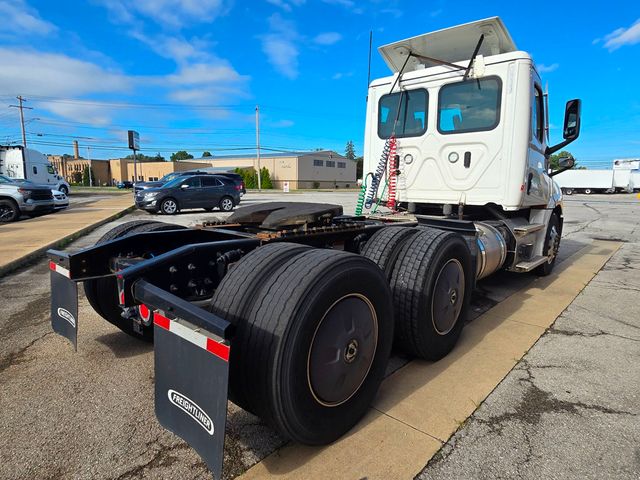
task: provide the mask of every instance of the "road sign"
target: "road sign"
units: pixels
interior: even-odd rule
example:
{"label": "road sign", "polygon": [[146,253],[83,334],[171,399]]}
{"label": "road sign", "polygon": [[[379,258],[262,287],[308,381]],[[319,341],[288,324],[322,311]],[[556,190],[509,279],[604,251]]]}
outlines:
{"label": "road sign", "polygon": [[128,133],[128,148],[135,151],[140,149],[139,142],[139,134],[137,131],[129,130]]}

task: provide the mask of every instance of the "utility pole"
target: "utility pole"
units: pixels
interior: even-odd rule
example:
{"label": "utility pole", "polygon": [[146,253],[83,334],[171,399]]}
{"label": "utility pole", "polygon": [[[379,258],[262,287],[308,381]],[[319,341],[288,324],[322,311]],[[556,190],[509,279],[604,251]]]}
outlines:
{"label": "utility pole", "polygon": [[256,112],[256,144],[257,156],[258,178],[258,190],[261,191],[261,187],[260,152],[260,141],[259,118],[259,105],[256,105],[255,114]]}
{"label": "utility pole", "polygon": [[27,146],[25,127],[24,116],[23,110],[26,109],[32,110],[34,108],[23,106],[23,102],[28,101],[20,95],[16,97],[19,101],[19,105],[10,105],[9,108],[18,108],[20,113],[20,118],[22,134],[23,143],[23,147],[26,148]]}

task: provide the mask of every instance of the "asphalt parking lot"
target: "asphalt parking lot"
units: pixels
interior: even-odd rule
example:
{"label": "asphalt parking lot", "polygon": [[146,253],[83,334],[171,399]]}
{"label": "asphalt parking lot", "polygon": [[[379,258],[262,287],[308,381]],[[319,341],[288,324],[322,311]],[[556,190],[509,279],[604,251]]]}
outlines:
{"label": "asphalt parking lot", "polygon": [[[620,241],[623,245],[519,363],[431,460],[426,456],[420,478],[640,478],[640,283],[637,272],[640,267],[640,200],[632,195],[575,195],[565,199],[565,225],[560,259],[566,261],[595,239]],[[51,333],[49,322],[49,273],[45,261],[0,279],[0,298],[4,299],[5,314],[0,320],[3,335],[0,350],[0,478],[44,478],[211,478],[204,464],[185,443],[159,426],[153,412],[153,347],[135,341],[99,318],[81,295],[78,353],[74,353],[65,340]],[[285,440],[253,416],[230,404],[225,453],[225,478],[235,478],[285,444]],[[529,275],[504,274],[484,280],[474,301],[471,321],[533,280]],[[353,213],[357,192],[310,192],[288,195],[287,200],[341,203],[347,213]],[[74,250],[89,245],[117,223],[154,216],[138,211],[103,226],[67,247]],[[157,220],[189,225],[226,216],[217,212],[189,211],[172,217],[156,216]],[[283,199],[282,193],[248,194],[242,204]],[[409,360],[395,354],[388,373],[401,369]]]}

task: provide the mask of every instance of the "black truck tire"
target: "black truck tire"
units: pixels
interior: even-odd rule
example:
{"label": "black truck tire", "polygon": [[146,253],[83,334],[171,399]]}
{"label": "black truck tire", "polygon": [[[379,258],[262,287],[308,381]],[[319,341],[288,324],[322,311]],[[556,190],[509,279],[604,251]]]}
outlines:
{"label": "black truck tire", "polygon": [[12,222],[16,220],[20,217],[20,211],[18,206],[14,200],[8,199],[0,199],[0,223],[7,223]]}
{"label": "black truck tire", "polygon": [[391,287],[395,312],[396,344],[404,351],[413,356],[432,361],[440,360],[453,349],[461,333],[469,306],[473,285],[473,266],[472,257],[465,241],[459,234],[430,228],[424,228],[403,245],[391,276]]}
{"label": "black truck tire", "polygon": [[551,274],[555,265],[560,244],[562,228],[560,220],[557,214],[553,213],[550,219],[546,234],[545,242],[543,254],[549,257],[550,249],[553,249],[553,254],[552,258],[535,269],[533,272],[539,276],[546,276]]}
{"label": "black truck tire", "polygon": [[[107,231],[94,245],[99,245],[111,240],[127,235],[132,230],[140,226],[152,223],[160,223],[147,220],[137,220],[121,224]],[[100,308],[98,301],[97,285],[98,281],[97,279],[93,280],[88,280],[83,282],[84,286],[85,295],[92,308],[101,316],[104,318],[104,315]]]}
{"label": "black truck tire", "polygon": [[[142,325],[139,331],[134,327],[134,319],[122,317],[122,309],[118,302],[117,280],[112,276],[84,281],[85,294],[90,304],[98,314],[124,332],[136,338],[147,341],[153,341],[153,325],[147,326]],[[96,245],[118,238],[137,233],[187,228],[182,226],[154,221],[143,220],[129,222],[118,226],[108,232],[99,239]]]}
{"label": "black truck tire", "polygon": [[246,315],[256,299],[258,291],[262,286],[284,262],[312,248],[308,246],[292,243],[272,243],[256,249],[245,256],[234,265],[223,278],[211,301],[210,311],[224,318],[236,326],[236,333],[230,355],[229,397],[232,401],[246,410],[252,411],[247,399],[250,395],[250,386],[242,380],[245,374],[242,369],[247,366],[242,360],[252,355],[251,351],[247,351],[247,328]]}
{"label": "black truck tire", "polygon": [[284,436],[300,443],[311,445],[327,444],[337,439],[354,426],[368,410],[383,378],[392,345],[393,331],[393,311],[389,288],[383,272],[372,262],[362,256],[342,251],[314,249],[298,255],[286,262],[264,282],[246,316],[247,328],[241,340],[246,354],[242,359],[245,374],[242,379],[250,389],[249,408],[274,427]]}
{"label": "black truck tire", "polygon": [[385,227],[375,232],[366,243],[361,252],[362,255],[370,259],[382,269],[388,279],[390,279],[392,271],[399,254],[401,246],[411,237],[420,231],[416,228],[398,227]]}

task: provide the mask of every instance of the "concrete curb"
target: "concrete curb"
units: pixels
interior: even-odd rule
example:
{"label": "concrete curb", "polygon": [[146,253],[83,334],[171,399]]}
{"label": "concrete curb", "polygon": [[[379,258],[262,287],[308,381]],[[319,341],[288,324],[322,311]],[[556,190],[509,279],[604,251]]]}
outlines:
{"label": "concrete curb", "polygon": [[133,211],[136,207],[132,205],[106,218],[102,219],[68,235],[35,250],[5,265],[0,266],[0,278],[22,267],[42,258],[47,250],[53,248],[59,248],[109,222]]}

